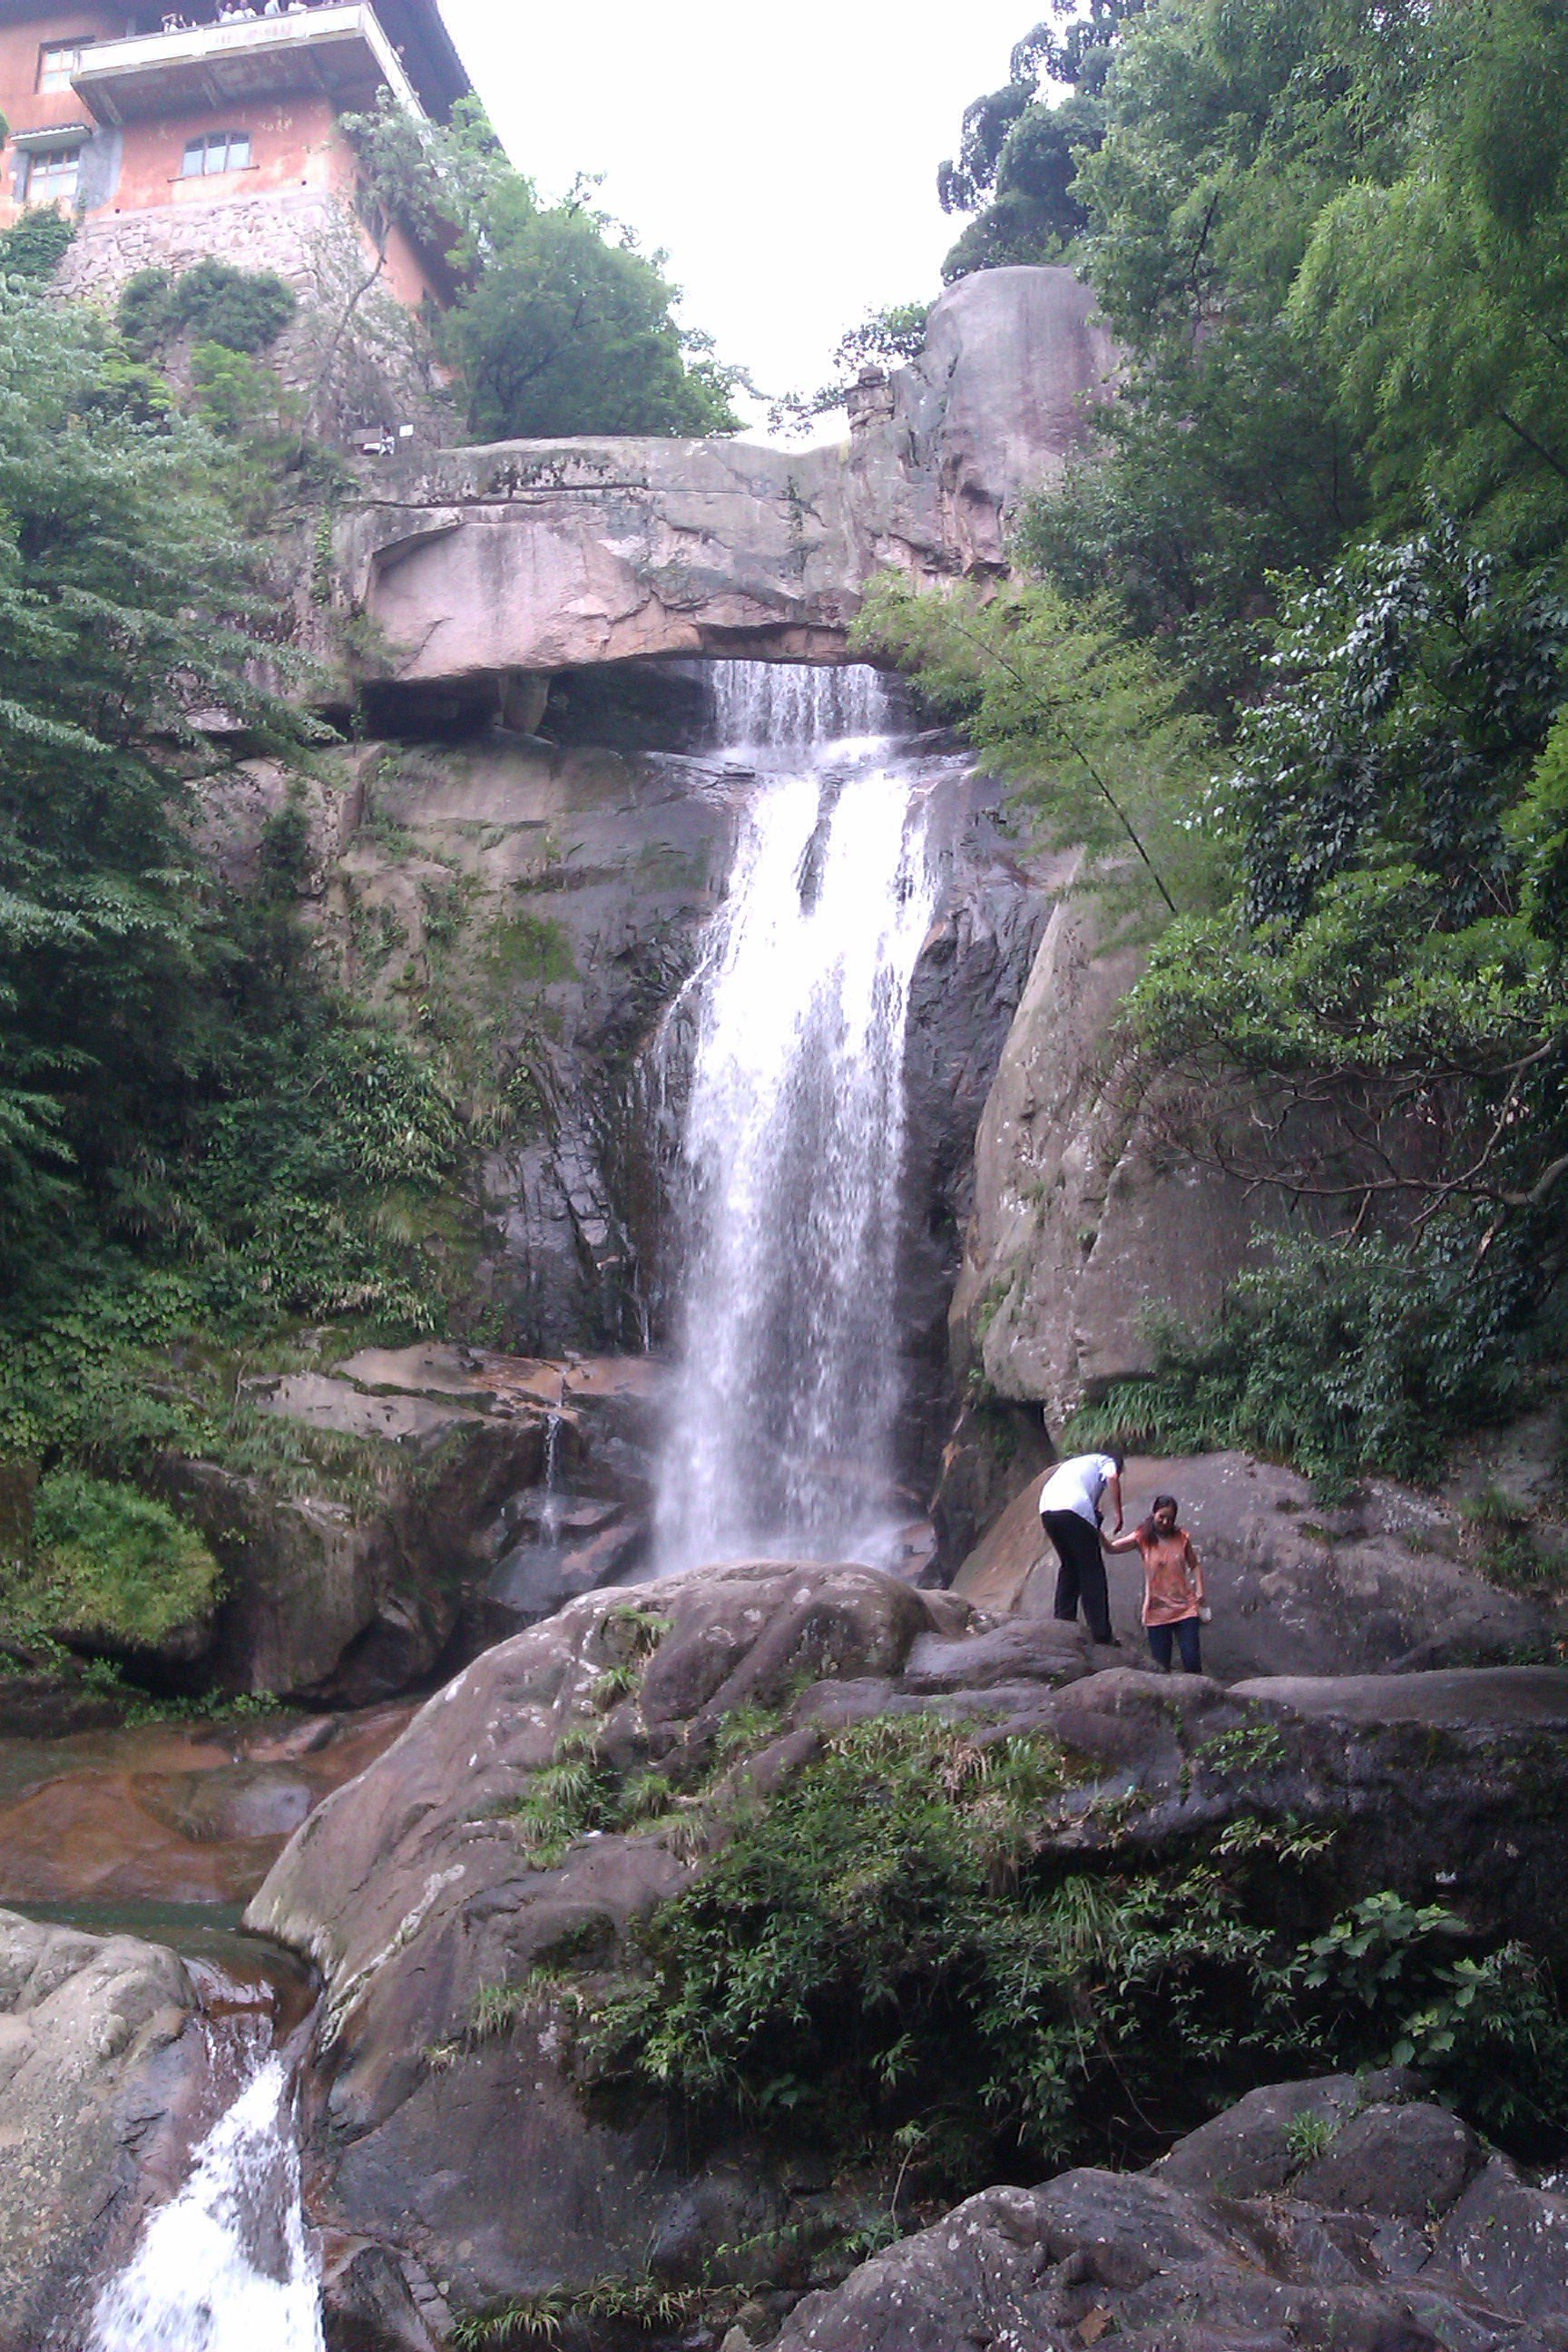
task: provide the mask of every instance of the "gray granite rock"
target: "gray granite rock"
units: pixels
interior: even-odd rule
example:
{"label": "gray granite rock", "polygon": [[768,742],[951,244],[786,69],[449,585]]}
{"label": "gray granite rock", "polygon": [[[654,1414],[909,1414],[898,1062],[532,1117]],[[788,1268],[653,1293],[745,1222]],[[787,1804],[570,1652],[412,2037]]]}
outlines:
{"label": "gray granite rock", "polygon": [[[945,2352],[982,2343],[1014,2352],[1068,2352],[1104,2340],[1132,2352],[1552,2352],[1568,2344],[1568,2201],[1527,2187],[1510,2166],[1443,2110],[1421,2104],[1368,2105],[1352,2079],[1260,2090],[1142,2175],[1072,2171],[1039,2189],[994,2188],[858,2271],[841,2288],[806,2297],[785,2323],[776,2352]],[[1303,2162],[1275,2124],[1310,2116],[1332,2135],[1327,2154]]]}
{"label": "gray granite rock", "polygon": [[197,1990],[175,1954],[129,1937],[100,1938],[0,1912],[0,2352],[39,2352],[43,2344],[80,2340],[79,2330],[97,2282],[128,2252],[148,2204],[177,2184],[192,2138],[205,2126],[210,2051],[199,2026]]}

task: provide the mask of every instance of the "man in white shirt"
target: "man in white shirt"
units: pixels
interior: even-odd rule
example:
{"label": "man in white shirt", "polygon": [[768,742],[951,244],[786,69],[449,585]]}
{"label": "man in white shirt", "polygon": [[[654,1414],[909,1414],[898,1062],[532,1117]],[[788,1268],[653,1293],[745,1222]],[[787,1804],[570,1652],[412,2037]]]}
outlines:
{"label": "man in white shirt", "polygon": [[1121,1476],[1124,1458],[1119,1451],[1073,1457],[1057,1465],[1040,1492],[1039,1506],[1044,1528],[1060,1564],[1054,1602],[1054,1617],[1069,1622],[1076,1619],[1080,1600],[1091,1639],[1098,1644],[1119,1646],[1110,1625],[1106,1574],[1100,1542],[1101,1500],[1108,1493],[1114,1514],[1113,1536],[1121,1533],[1123,1519]]}

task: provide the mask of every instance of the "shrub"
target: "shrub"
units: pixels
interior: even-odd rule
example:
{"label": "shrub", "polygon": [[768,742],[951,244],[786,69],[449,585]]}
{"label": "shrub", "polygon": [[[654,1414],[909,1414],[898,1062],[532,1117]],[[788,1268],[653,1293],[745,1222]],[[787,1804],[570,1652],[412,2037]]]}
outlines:
{"label": "shrub", "polygon": [[201,1618],[213,1605],[219,1580],[219,1568],[205,1543],[162,1503],[130,1487],[64,1470],[44,1480],[37,1494],[34,1525],[35,1556],[27,1580],[27,1595],[37,1614],[57,1633],[98,1638],[116,1646],[153,1648],[177,1629]]}
{"label": "shrub", "polygon": [[11,277],[39,284],[52,278],[77,235],[75,221],[50,206],[27,210],[0,238],[0,278]]}
{"label": "shrub", "polygon": [[191,373],[195,415],[222,436],[233,440],[253,434],[276,435],[287,428],[288,398],[278,373],[263,362],[215,339],[197,342],[191,354]]}
{"label": "shrub", "polygon": [[1150,1377],[1119,1382],[1075,1418],[1068,1432],[1073,1443],[1118,1443],[1170,1454],[1243,1447],[1294,1462],[1331,1495],[1362,1469],[1420,1481],[1438,1475],[1454,1437],[1519,1407],[1528,1391],[1531,1366],[1519,1287],[1496,1263],[1478,1280],[1472,1243],[1457,1226],[1416,1249],[1384,1238],[1300,1241],[1280,1246],[1272,1264],[1244,1275],[1231,1288],[1213,1326],[1194,1336],[1168,1316],[1151,1318],[1155,1364]]}
{"label": "shrub", "polygon": [[[595,2079],[679,2095],[720,2128],[738,2116],[825,2142],[839,2153],[891,2152],[912,2124],[923,2132],[921,2162],[951,2189],[970,2189],[1010,2165],[1147,2157],[1261,2081],[1413,2055],[1485,2121],[1525,2130],[1568,2115],[1568,2035],[1544,1979],[1515,1946],[1481,1958],[1462,1956],[1465,1931],[1449,1914],[1377,1895],[1315,1938],[1298,1940],[1303,1910],[1331,1897],[1327,1836],[1247,1820],[1156,1866],[1130,1852],[1069,1866],[1048,1842],[1073,1794],[1070,1767],[1048,1739],[1021,1737],[985,1745],[971,1727],[907,1717],[876,1720],[837,1736],[771,1802],[737,1817],[729,1842],[689,1889],[658,1908],[639,1930],[642,1974],[615,1990],[588,2030],[585,2062]],[[1515,2086],[1507,2114],[1492,2096],[1500,2081]]]}
{"label": "shrub", "polygon": [[139,271],[125,284],[117,311],[121,335],[138,356],[147,358],[180,331],[188,330],[196,342],[220,345],[228,352],[254,356],[267,349],[295,316],[299,300],[288,284],[273,271],[248,272],[210,256],[176,278],[160,268]]}

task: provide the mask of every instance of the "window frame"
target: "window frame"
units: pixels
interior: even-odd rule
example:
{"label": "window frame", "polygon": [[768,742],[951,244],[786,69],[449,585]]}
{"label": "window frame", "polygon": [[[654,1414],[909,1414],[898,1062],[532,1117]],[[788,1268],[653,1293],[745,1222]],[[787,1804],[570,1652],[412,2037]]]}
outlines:
{"label": "window frame", "polygon": [[[79,68],[85,50],[95,45],[96,36],[84,35],[65,42],[47,43],[40,46],[36,90],[37,94],[57,95],[70,89],[75,73]],[[68,59],[68,65],[62,68],[56,61]]]}
{"label": "window frame", "polygon": [[[35,150],[26,152],[23,198],[28,205],[68,202],[74,205],[79,196],[82,161],[85,153],[85,142]],[[36,184],[40,175],[62,174],[62,184],[47,190]],[[68,184],[63,184],[63,174],[68,170]]]}
{"label": "window frame", "polygon": [[[247,130],[226,130],[200,134],[185,142],[179,175],[181,179],[221,176],[228,173],[253,168],[253,135]],[[209,159],[218,152],[225,158],[221,163],[215,163]],[[239,150],[243,150],[243,161],[233,160]],[[199,153],[202,161],[194,166],[192,159]]]}

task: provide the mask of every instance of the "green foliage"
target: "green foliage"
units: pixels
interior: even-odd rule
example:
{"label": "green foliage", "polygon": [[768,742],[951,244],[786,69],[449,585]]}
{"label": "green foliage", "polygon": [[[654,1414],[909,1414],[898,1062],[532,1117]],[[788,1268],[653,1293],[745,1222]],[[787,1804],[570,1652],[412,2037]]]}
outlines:
{"label": "green foliage", "polygon": [[605,224],[577,204],[512,218],[469,290],[455,305],[447,324],[447,346],[465,373],[472,428],[484,440],[584,434],[706,435],[737,430],[723,373],[681,333],[671,314],[675,293],[655,262],[607,236]]}
{"label": "green foliage", "polygon": [[194,414],[212,430],[228,440],[240,440],[249,436],[279,437],[289,430],[291,405],[277,372],[256,359],[215,340],[198,342],[192,351],[190,365]]}
{"label": "green foliage", "polygon": [[542,208],[532,185],[510,165],[479,103],[460,102],[448,125],[413,121],[387,97],[374,113],[345,117],[343,126],[358,149],[376,212],[373,233],[395,216],[447,255],[459,279],[459,293],[441,332],[443,350],[463,373],[472,431],[481,439],[596,434],[709,435],[738,430],[729,396],[744,377],[715,362],[708,337],[679,328],[673,314],[679,294],[663,275],[664,255],[641,256],[630,233],[590,207],[582,184],[561,205]]}
{"label": "green foliage", "polygon": [[297,314],[298,299],[291,288],[273,271],[249,272],[209,256],[177,276],[158,268],[134,273],[121,292],[117,315],[121,336],[136,358],[153,358],[181,332],[188,332],[195,344],[219,347],[232,354],[257,355],[269,347]]}
{"label": "green foliage", "polygon": [[1073,192],[1081,157],[1098,145],[1101,131],[1101,110],[1094,98],[1077,95],[1053,104],[1029,103],[1011,123],[999,150],[991,184],[991,200],[964,230],[943,262],[942,277],[950,286],[978,269],[1058,262],[1087,225],[1088,216]]}
{"label": "green foliage", "polygon": [[489,936],[489,957],[499,977],[544,986],[578,977],[568,933],[557,920],[523,911],[497,924]]}
{"label": "green foliage", "polygon": [[558,2344],[573,2324],[604,2325],[634,2335],[664,2336],[705,2320],[711,2323],[731,2315],[737,2298],[722,2290],[677,2287],[652,2277],[606,2276],[577,2288],[552,2288],[535,2295],[515,2299],[489,2313],[465,2316],[457,2322],[451,2340],[459,2352],[521,2352],[521,2347]]}
{"label": "green foliage", "polygon": [[[1145,0],[1092,0],[1080,11],[1073,0],[1060,0],[1013,52],[1009,83],[973,102],[964,112],[960,156],[939,168],[938,193],[944,211],[976,215],[943,264],[942,278],[948,285],[980,268],[1057,261],[1088,225],[1088,215],[1074,189],[1081,161],[1098,147],[1104,129],[1098,97],[1124,24],[1141,12]],[[1046,100],[1040,86],[1044,80],[1070,87],[1070,95]]]}
{"label": "green foliage", "polygon": [[207,1548],[163,1503],[127,1486],[63,1470],[42,1481],[36,1498],[33,1557],[3,1590],[5,1616],[45,1625],[55,1634],[133,1649],[153,1647],[172,1633],[207,1615],[216,1596],[220,1570]]}
{"label": "green foliage", "polygon": [[1298,2168],[1306,2167],[1325,2154],[1337,2136],[1342,2124],[1331,2115],[1303,2111],[1290,2118],[1286,2130],[1287,2146],[1292,2164]]}
{"label": "green foliage", "polygon": [[42,283],[51,278],[77,236],[77,222],[52,205],[28,209],[0,237],[0,280],[10,277],[30,283]]}
{"label": "green foliage", "polygon": [[232,517],[248,479],[203,424],[127,396],[123,345],[107,341],[94,314],[12,290],[0,296],[0,1443],[12,1452],[134,1469],[154,1452],[211,1444],[228,1410],[203,1358],[212,1344],[302,1315],[380,1317],[394,1328],[429,1328],[436,1314],[431,1263],[404,1239],[412,1211],[448,1184],[462,1138],[429,1066],[340,1001],[319,975],[296,906],[309,864],[309,819],[298,787],[263,827],[257,882],[240,890],[219,882],[200,843],[234,749],[300,765],[321,730],[258,679],[298,676]]}
{"label": "green foliage", "polygon": [[[1408,2044],[1493,2125],[1568,2112],[1568,2036],[1544,1981],[1516,1950],[1458,1957],[1459,1930],[1448,1915],[1381,1895],[1304,1944],[1288,1924],[1325,1859],[1325,1840],[1253,1820],[1158,1868],[1123,1864],[1108,1820],[1109,1850],[1097,1864],[1071,1865],[1045,1849],[1072,1790],[1067,1759],[1043,1738],[983,1742],[969,1727],[901,1717],[837,1734],[765,1808],[742,1812],[704,1874],[638,1930],[642,1973],[611,1995],[588,2031],[592,2076],[679,2095],[713,2120],[741,2116],[844,2149],[881,2146],[913,2121],[924,2135],[921,2162],[950,2185],[967,2188],[1000,2165],[1145,2154],[1258,2081],[1284,2073],[1384,2063]],[[1511,2105],[1488,2085],[1498,2068],[1535,2086]]]}
{"label": "green foliage", "polygon": [[1113,1442],[1169,1454],[1243,1448],[1295,1462],[1331,1495],[1361,1470],[1423,1481],[1437,1477],[1455,1436],[1489,1420],[1502,1420],[1528,1397],[1531,1364],[1519,1307],[1532,1288],[1529,1267],[1516,1267],[1512,1282],[1476,1279],[1474,1248],[1445,1230],[1414,1252],[1373,1235],[1352,1241],[1302,1239],[1279,1247],[1272,1263],[1240,1277],[1211,1328],[1194,1338],[1166,1316],[1153,1320],[1154,1369],[1148,1378],[1119,1382],[1073,1419],[1072,1442]]}
{"label": "green foliage", "polygon": [[1084,850],[1087,873],[1105,898],[1147,924],[1205,903],[1212,896],[1225,842],[1219,823],[1195,827],[1190,813],[1207,800],[1216,755],[1205,725],[1182,709],[1179,682],[1150,654],[1123,641],[1108,613],[1072,606],[1047,587],[1012,589],[984,599],[971,592],[918,593],[889,575],[875,582],[855,635],[858,645],[895,656],[940,709],[959,718],[989,767],[1016,782],[1015,801],[1044,841]]}
{"label": "green foliage", "polygon": [[1392,518],[1419,511],[1426,496],[1487,521],[1498,535],[1557,540],[1568,517],[1568,453],[1560,430],[1568,394],[1568,352],[1559,331],[1568,293],[1568,25],[1553,0],[1498,0],[1484,9],[1444,11],[1437,21],[1425,96],[1425,132],[1403,173],[1385,185],[1358,178],[1319,215],[1287,309],[1300,336],[1326,352],[1335,374],[1338,412],[1364,445],[1380,507]]}
{"label": "green foliage", "polygon": [[[1234,755],[1206,779],[1174,773],[1161,815],[1167,839],[1202,842],[1230,902],[1208,914],[1181,890],[1123,1029],[1161,1146],[1370,1246],[1285,1258],[1238,1291],[1212,1334],[1167,1340],[1159,1377],[1106,1409],[1214,1443],[1258,1442],[1337,1479],[1368,1460],[1434,1463],[1443,1442],[1510,1397],[1564,1265],[1567,1136],[1563,947],[1568,940],[1568,660],[1563,251],[1568,250],[1568,23],[1552,0],[1427,7],[1414,0],[1159,0],[1107,29],[1086,97],[1097,119],[1064,195],[1086,219],[1073,249],[1127,362],[1086,454],[1024,513],[1016,551],[1076,626],[1161,647],[1178,714],[1207,709]],[[1009,92],[978,106],[949,193],[966,206],[998,189],[1008,143],[1029,135],[1035,52],[1026,43]],[[1133,778],[1159,734],[1132,709],[1101,773]],[[1025,714],[999,709],[1005,765],[1026,774]],[[1323,1347],[1371,1351],[1313,1364],[1286,1328],[1297,1310]],[[1414,1431],[1430,1401],[1430,1444]]]}

